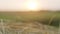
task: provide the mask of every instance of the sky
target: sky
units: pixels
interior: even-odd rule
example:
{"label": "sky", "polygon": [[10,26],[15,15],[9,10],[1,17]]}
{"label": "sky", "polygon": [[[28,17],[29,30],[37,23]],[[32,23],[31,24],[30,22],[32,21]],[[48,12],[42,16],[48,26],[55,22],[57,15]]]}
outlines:
{"label": "sky", "polygon": [[[27,0],[0,0],[0,10],[3,11],[16,11],[20,10],[18,11],[27,10],[27,8],[25,6],[26,1],[29,1]],[[60,10],[60,0],[37,0],[37,1],[39,5],[39,7],[38,5],[39,9],[43,9],[56,10]],[[36,0],[34,0],[34,1],[35,1]]]}

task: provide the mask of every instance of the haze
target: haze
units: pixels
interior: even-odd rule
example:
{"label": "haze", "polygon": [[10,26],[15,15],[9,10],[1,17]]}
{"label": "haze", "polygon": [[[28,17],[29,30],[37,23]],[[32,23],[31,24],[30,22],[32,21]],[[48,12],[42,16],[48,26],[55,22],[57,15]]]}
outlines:
{"label": "haze", "polygon": [[[0,0],[0,11],[27,11],[27,7],[26,9],[25,4],[27,0]],[[45,9],[52,10],[60,10],[60,0],[37,0],[37,1],[39,5],[37,9],[41,10],[42,9],[47,10]],[[36,0],[34,0],[34,1],[35,1]]]}

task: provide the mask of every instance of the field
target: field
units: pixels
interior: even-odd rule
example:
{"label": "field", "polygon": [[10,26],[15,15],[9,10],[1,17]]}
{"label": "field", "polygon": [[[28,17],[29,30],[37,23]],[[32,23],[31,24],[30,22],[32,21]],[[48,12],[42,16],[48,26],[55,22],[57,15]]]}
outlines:
{"label": "field", "polygon": [[[1,20],[0,21],[0,28],[1,34],[3,33],[4,34],[58,34],[59,30],[58,32],[59,28],[60,18],[60,12],[56,12],[48,11],[42,11],[40,12],[0,12],[0,19],[2,19],[3,21],[3,25],[1,25]],[[1,26],[2,26],[2,27],[1,28]],[[2,28],[3,27],[5,28]]]}

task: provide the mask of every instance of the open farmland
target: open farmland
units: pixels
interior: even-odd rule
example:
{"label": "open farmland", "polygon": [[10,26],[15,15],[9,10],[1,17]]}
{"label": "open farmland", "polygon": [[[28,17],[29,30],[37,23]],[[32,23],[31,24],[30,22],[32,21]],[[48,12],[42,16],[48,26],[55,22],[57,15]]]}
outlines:
{"label": "open farmland", "polygon": [[[60,21],[60,12],[0,12],[0,19],[2,19],[3,19],[3,25],[4,23],[3,27],[4,25],[4,31],[5,29],[4,33],[5,32],[4,34],[58,34],[59,25]],[[1,27],[2,25],[0,25],[0,28],[1,33],[3,33],[3,29]],[[1,24],[1,20],[0,20],[0,24]]]}

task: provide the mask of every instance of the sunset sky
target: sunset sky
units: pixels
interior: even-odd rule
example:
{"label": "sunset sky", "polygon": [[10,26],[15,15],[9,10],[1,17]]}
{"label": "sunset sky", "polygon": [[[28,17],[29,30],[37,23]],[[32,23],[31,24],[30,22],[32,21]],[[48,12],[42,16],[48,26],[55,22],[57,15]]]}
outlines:
{"label": "sunset sky", "polygon": [[[25,11],[25,10],[30,10],[30,8],[27,8],[26,3],[31,0],[0,0],[0,9],[1,11],[23,11],[24,10]],[[42,10],[41,9],[49,9],[49,10],[60,10],[60,0],[33,0],[33,2],[32,3],[36,1],[36,4],[38,6],[34,7],[34,9]],[[27,5],[29,4],[30,5],[29,3]],[[31,5],[32,5],[32,4]],[[33,6],[32,6],[33,7]],[[37,8],[36,8],[37,7]]]}

